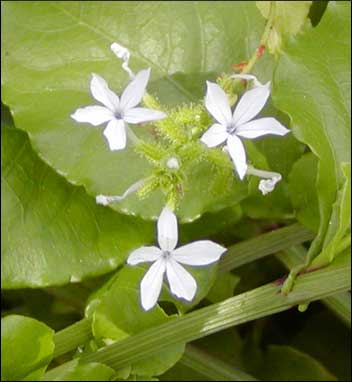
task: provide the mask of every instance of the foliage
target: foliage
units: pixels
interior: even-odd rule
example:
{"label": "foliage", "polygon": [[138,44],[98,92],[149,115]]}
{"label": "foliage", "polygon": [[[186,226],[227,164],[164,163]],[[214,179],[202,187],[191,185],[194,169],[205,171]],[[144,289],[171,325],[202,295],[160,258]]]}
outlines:
{"label": "foliage", "polygon": [[[351,192],[350,146],[350,2],[269,2],[189,2],[155,1],[25,2],[3,1],[2,7],[2,99],[1,118],[2,194],[2,355],[1,380],[345,380],[350,374],[350,246]],[[263,84],[271,81],[271,95],[259,117],[272,117],[291,130],[288,135],[243,139],[249,167],[283,177],[269,194],[261,194],[259,178],[249,172],[241,181],[227,152],[220,147],[208,148],[200,139],[214,121],[204,101],[208,80],[221,86],[233,107],[257,81],[234,79],[232,74],[253,75]],[[209,239],[229,248],[220,261],[209,266],[184,266],[197,282],[197,293],[191,302],[174,297],[165,281],[156,307],[145,312],[140,305],[140,283],[150,265],[127,266],[126,259],[135,248],[157,244],[155,222],[166,204],[179,218],[179,244]],[[131,52],[129,64],[134,72],[151,67],[151,78],[141,106],[166,112],[167,118],[129,126],[126,150],[110,151],[100,128],[74,121],[70,116],[79,108],[94,103],[88,88],[92,73],[99,73],[118,95],[127,84],[127,75],[109,46],[116,41]],[[96,195],[120,195],[139,180],[138,189],[120,201],[104,206],[96,204]]]}

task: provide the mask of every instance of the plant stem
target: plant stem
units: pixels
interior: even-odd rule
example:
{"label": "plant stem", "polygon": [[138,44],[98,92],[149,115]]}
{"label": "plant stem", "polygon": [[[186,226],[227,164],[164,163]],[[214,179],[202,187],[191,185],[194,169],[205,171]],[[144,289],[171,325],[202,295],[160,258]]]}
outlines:
{"label": "plant stem", "polygon": [[301,225],[296,223],[289,226],[275,230],[236,244],[230,247],[219,263],[219,272],[225,272],[231,270],[245,264],[290,247],[296,244],[299,244],[314,238],[314,233]]}
{"label": "plant stem", "polygon": [[102,362],[116,370],[129,364],[163,351],[167,347],[177,343],[188,342],[234,326],[289,309],[298,304],[323,298],[350,289],[350,257],[341,255],[336,258],[334,263],[325,268],[298,276],[294,290],[287,296],[280,293],[281,281],[271,283],[228,299],[220,303],[208,306],[149,329],[105,347],[94,353],[80,357],[82,362]]}
{"label": "plant stem", "polygon": [[[351,327],[351,296],[349,292],[344,292],[333,295],[322,300],[322,303],[335,313],[347,326]],[[279,261],[280,261],[289,269],[296,267],[298,264],[302,264],[307,256],[307,252],[304,247],[300,245],[297,245],[289,249],[287,249],[280,253],[276,255]],[[345,250],[344,246],[340,246]],[[346,239],[346,244],[348,241]]]}
{"label": "plant stem", "polygon": [[66,328],[56,333],[54,337],[55,347],[53,358],[57,357],[76,348],[80,345],[82,345],[89,341],[92,337],[91,326],[91,321],[85,318]]}
{"label": "plant stem", "polygon": [[[275,1],[271,1],[270,4],[270,9],[267,23],[266,24],[264,31],[259,44],[259,47],[262,46],[266,47],[270,34],[272,28],[275,15],[276,3]],[[259,56],[257,49],[256,50],[248,62],[248,64],[242,69],[241,74],[245,74],[250,73],[253,67],[257,61],[261,56],[260,54]]]}

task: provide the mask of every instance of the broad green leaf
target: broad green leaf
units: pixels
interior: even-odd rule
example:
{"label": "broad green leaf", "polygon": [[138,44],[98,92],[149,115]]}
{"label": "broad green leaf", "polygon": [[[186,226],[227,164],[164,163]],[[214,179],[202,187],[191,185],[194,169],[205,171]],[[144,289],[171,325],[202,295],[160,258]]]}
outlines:
{"label": "broad green leaf", "polygon": [[293,167],[289,177],[289,192],[297,220],[314,231],[317,232],[319,228],[319,209],[316,185],[318,158],[312,153],[307,153],[298,160]]}
{"label": "broad green leaf", "polygon": [[48,365],[52,358],[54,349],[54,340],[53,342],[54,331],[43,323],[28,317],[16,315],[10,315],[1,319],[1,347],[2,351],[1,362],[1,381],[31,380],[38,380],[44,373]]}
{"label": "broad green leaf", "polygon": [[[115,41],[129,48],[131,52],[130,66],[136,71],[148,67],[152,68],[151,83],[147,90],[159,97],[162,102],[172,104],[203,99],[206,79],[214,80],[217,75],[230,70],[232,64],[248,59],[257,46],[264,29],[265,21],[257,9],[254,2],[185,2],[181,5],[171,1],[159,2],[8,2],[2,3],[4,40],[2,81],[4,102],[11,108],[17,127],[28,131],[34,148],[46,162],[73,184],[83,185],[90,195],[120,195],[133,183],[149,174],[150,169],[143,159],[133,152],[131,141],[126,151],[110,152],[99,128],[94,128],[90,125],[75,123],[69,116],[79,107],[95,103],[89,92],[89,80],[92,72],[98,73],[106,79],[113,90],[120,94],[127,81],[127,75],[121,68],[121,63],[110,50],[110,44]],[[188,174],[189,182],[179,214],[184,221],[193,220],[206,211],[213,211],[232,205],[245,197],[247,193],[247,183],[235,181],[227,186],[227,191],[212,195],[208,192],[209,180],[212,168],[203,162]],[[116,203],[111,207],[127,214],[136,214],[148,219],[157,217],[163,205],[163,199],[160,192],[156,192],[150,197],[141,201],[134,195],[120,203]],[[270,56],[264,56],[256,70],[261,81],[270,80],[273,67]],[[137,135],[144,129],[140,126],[133,129]]]}
{"label": "broad green leaf", "polygon": [[2,207],[2,238],[1,242],[2,288],[41,287],[79,281],[90,276],[106,273],[114,269],[123,262],[130,251],[153,240],[153,226],[138,219],[117,214],[109,209],[96,205],[94,199],[88,196],[82,188],[70,185],[39,159],[32,149],[26,134],[13,128],[2,126],[1,130],[2,146],[2,191],[1,195]]}
{"label": "broad green leaf", "polygon": [[271,53],[281,53],[282,40],[290,36],[296,35],[300,30],[306,21],[312,2],[313,1],[294,1],[296,2],[288,1],[257,1],[256,4],[263,16],[268,20],[270,13],[270,8],[274,2],[275,6],[273,21],[273,26],[269,36],[268,46]]}
{"label": "broad green leaf", "polygon": [[257,371],[257,376],[264,380],[271,381],[337,381],[336,377],[331,374],[321,363],[309,355],[289,346],[277,345],[270,345],[265,351],[259,367]]}
{"label": "broad green leaf", "polygon": [[345,178],[341,169],[341,163],[350,161],[350,20],[350,2],[329,2],[328,6],[320,23],[313,29],[307,30],[305,34],[291,39],[281,57],[275,73],[273,99],[275,106],[290,116],[294,135],[302,142],[307,144],[319,160],[316,184],[318,195],[320,219],[319,231],[309,254],[310,258],[314,258],[329,243],[323,238],[329,229],[329,242],[339,230],[339,225],[336,219],[332,220],[333,206],[338,197],[337,192],[343,184]]}
{"label": "broad green leaf", "polygon": [[[145,272],[145,268],[137,266],[135,267],[125,267],[118,272],[102,289],[94,293],[87,307],[86,313],[92,318],[92,331],[97,343],[110,344],[172,319],[166,315],[158,305],[149,311],[144,311],[140,303],[140,293],[139,288],[140,282]],[[180,343],[169,347],[162,352],[147,359],[131,364],[130,373],[134,375],[152,376],[162,374],[180,359],[184,350],[184,344]]]}
{"label": "broad green leaf", "polygon": [[95,362],[89,363],[80,363],[79,359],[75,359],[58,367],[51,371],[45,374],[45,381],[109,381],[115,373],[114,369],[111,368],[103,364]]}

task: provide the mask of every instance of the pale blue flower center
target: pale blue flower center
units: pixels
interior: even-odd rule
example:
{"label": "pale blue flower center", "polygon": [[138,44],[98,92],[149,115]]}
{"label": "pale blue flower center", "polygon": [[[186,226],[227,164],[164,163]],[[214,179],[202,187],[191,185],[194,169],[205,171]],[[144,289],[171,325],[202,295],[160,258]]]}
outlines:
{"label": "pale blue flower center", "polygon": [[117,111],[115,111],[114,116],[116,119],[122,119],[123,117],[122,118],[122,113]]}
{"label": "pale blue flower center", "polygon": [[232,123],[228,124],[227,128],[227,132],[231,134],[232,133],[236,130],[236,126],[234,122],[230,122]]}
{"label": "pale blue flower center", "polygon": [[166,260],[170,258],[171,256],[171,252],[169,251],[163,251],[162,253],[162,257]]}

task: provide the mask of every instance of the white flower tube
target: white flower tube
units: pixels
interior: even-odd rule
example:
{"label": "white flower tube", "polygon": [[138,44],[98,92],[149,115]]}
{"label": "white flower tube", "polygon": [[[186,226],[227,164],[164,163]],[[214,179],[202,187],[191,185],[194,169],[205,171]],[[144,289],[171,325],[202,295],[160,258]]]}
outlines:
{"label": "white flower tube", "polygon": [[246,175],[254,175],[264,179],[260,180],[258,188],[262,193],[264,195],[268,194],[274,190],[276,185],[282,178],[281,174],[274,172],[267,171],[256,169],[252,166],[248,166],[247,169]]}
{"label": "white flower tube", "polygon": [[100,204],[105,206],[111,203],[124,200],[127,196],[134,192],[136,192],[139,188],[145,181],[145,179],[141,179],[133,184],[121,195],[109,196],[103,195],[101,194],[96,196],[96,204]]}
{"label": "white flower tube", "polygon": [[130,78],[133,79],[135,78],[135,75],[128,65],[129,63],[130,55],[130,51],[126,48],[119,44],[115,42],[111,45],[111,49],[112,51],[118,58],[123,60],[122,68],[128,73]]}

